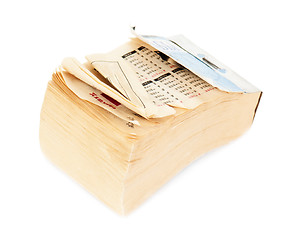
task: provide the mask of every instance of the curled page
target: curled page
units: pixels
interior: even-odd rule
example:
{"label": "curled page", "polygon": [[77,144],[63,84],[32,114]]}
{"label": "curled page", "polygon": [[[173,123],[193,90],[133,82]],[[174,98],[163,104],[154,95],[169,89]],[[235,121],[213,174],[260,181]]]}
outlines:
{"label": "curled page", "polygon": [[137,101],[139,98],[139,96],[136,98],[129,99],[125,97],[117,91],[98,79],[97,77],[88,70],[86,66],[85,66],[79,62],[74,58],[65,58],[62,63],[63,68],[68,72],[89,85],[99,90],[114,99],[133,111],[146,118],[156,118],[168,116],[174,114],[176,111],[173,109],[166,106],[162,107],[161,109],[155,108],[146,107],[145,103],[141,101]]}
{"label": "curled page", "polygon": [[56,78],[60,81],[64,82],[66,86],[80,98],[87,101],[99,106],[110,112],[116,116],[130,123],[129,125],[133,124],[137,125],[141,125],[141,122],[144,123],[145,119],[138,115],[133,111],[123,105],[114,99],[97,89],[85,83],[73,75],[63,69],[59,68],[54,74]]}

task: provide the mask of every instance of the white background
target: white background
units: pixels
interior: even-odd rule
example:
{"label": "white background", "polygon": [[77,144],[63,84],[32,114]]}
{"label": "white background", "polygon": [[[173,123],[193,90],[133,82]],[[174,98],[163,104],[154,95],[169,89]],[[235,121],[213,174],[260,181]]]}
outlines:
{"label": "white background", "polygon": [[[300,45],[299,28],[300,18],[298,1],[287,0],[283,1],[254,0],[250,1],[116,1],[2,1],[0,6],[1,42],[0,47],[1,87],[0,102],[1,106],[0,131],[1,140],[0,161],[0,239],[65,239],[212,239],[290,239],[300,239],[300,144],[299,137]],[[146,33],[167,36],[181,33],[237,72],[264,92],[253,126],[239,139],[200,158],[174,178],[145,203],[127,217],[118,216],[50,163],[40,151],[38,138],[39,114],[46,86],[52,72],[65,56],[74,56],[80,59],[88,54],[108,51],[123,43],[131,36],[129,29],[129,24],[136,24],[137,28]]]}

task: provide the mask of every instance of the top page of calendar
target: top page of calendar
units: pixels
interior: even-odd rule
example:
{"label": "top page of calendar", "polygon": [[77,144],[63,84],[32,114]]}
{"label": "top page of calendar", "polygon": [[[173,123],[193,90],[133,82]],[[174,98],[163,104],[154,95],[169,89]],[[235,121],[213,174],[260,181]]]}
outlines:
{"label": "top page of calendar", "polygon": [[261,91],[254,86],[215,58],[182,35],[176,35],[168,38],[164,37],[149,35],[144,35],[138,34],[134,26],[132,29],[133,34],[141,40],[145,42],[172,59],[198,76],[210,84],[224,91],[231,92],[237,92],[248,93]]}

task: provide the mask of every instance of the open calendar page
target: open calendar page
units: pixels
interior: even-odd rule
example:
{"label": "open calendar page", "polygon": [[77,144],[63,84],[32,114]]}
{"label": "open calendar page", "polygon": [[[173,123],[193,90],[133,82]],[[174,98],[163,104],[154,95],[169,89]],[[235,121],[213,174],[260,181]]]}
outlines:
{"label": "open calendar page", "polygon": [[[136,123],[139,115],[145,118],[160,118],[175,114],[177,109],[193,109],[221,90],[228,92],[238,92],[242,93],[259,91],[257,89],[206,53],[194,45],[182,36],[175,37],[171,40],[155,36],[137,35],[137,37],[111,52],[104,54],[95,54],[87,56],[88,63],[82,64],[73,58],[65,58],[61,66],[68,72],[60,74],[60,78],[67,84],[70,89],[83,99],[94,103],[106,109],[119,117]],[[82,82],[86,83],[89,87],[82,87]]]}
{"label": "open calendar page", "polygon": [[203,102],[203,95],[215,89],[215,88],[185,68],[170,59],[147,44],[137,39],[132,40],[112,52],[105,54],[98,54],[87,56],[88,60],[92,66],[115,86],[120,93],[126,98],[137,105],[146,109],[146,114],[150,117],[153,113],[158,117],[164,116],[166,112],[173,113],[173,107],[177,107],[189,109],[193,109]]}

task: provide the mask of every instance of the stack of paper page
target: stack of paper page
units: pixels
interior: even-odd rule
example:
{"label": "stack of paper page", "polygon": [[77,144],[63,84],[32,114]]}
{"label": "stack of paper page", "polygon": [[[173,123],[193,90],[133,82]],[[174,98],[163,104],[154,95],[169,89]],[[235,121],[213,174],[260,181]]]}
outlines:
{"label": "stack of paper page", "polygon": [[80,63],[74,58],[66,58],[57,69],[48,85],[41,113],[40,134],[41,146],[47,157],[114,210],[121,214],[127,214],[145,200],[167,181],[186,166],[201,155],[238,137],[251,126],[262,92],[256,88],[211,56],[182,36],[167,38],[134,34],[137,36],[110,53],[89,55],[86,63]]}

